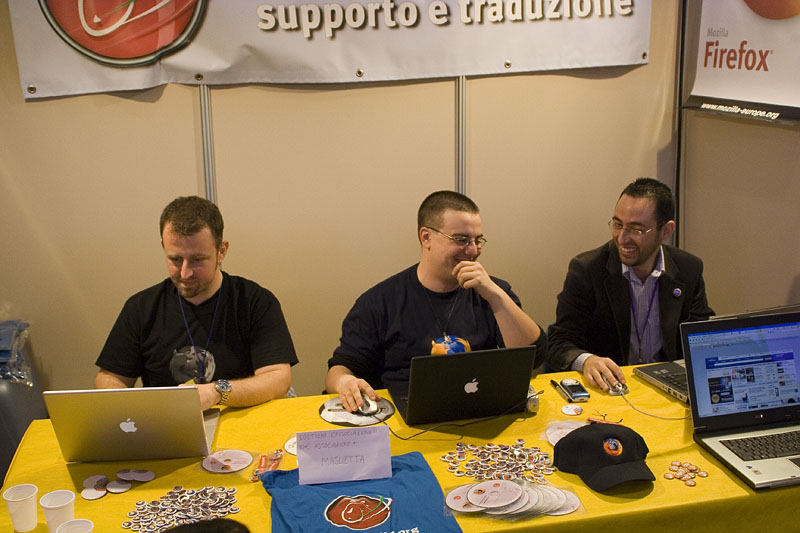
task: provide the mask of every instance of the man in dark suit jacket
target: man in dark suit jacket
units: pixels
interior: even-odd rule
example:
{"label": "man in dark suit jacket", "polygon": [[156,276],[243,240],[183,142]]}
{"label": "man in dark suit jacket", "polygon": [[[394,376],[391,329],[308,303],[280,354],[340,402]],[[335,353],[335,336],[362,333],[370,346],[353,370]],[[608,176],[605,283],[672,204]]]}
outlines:
{"label": "man in dark suit jacket", "polygon": [[706,299],[702,260],[693,255],[662,243],[674,233],[674,202],[671,191],[665,184],[650,178],[640,178],[627,186],[620,196],[609,224],[612,234],[611,241],[593,250],[582,253],[571,260],[562,292],[558,296],[557,317],[549,332],[549,351],[547,362],[552,370],[577,370],[583,372],[590,384],[607,391],[602,375],[612,384],[626,381],[619,366],[682,358],[678,325],[684,321],[704,320],[714,314]]}

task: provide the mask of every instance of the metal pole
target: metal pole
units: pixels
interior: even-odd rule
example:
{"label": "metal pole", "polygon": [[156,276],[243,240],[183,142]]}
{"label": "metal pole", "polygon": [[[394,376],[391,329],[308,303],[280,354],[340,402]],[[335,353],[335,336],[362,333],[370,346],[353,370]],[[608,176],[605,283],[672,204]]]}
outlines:
{"label": "metal pole", "polygon": [[466,194],[466,80],[465,76],[459,76],[456,81],[456,89],[457,95],[456,100],[456,135],[457,139],[456,154],[456,191],[462,194]]}
{"label": "metal pole", "polygon": [[213,136],[211,115],[210,92],[206,84],[199,85],[201,120],[203,151],[205,186],[205,191],[206,199],[216,204],[216,189],[213,144]]}

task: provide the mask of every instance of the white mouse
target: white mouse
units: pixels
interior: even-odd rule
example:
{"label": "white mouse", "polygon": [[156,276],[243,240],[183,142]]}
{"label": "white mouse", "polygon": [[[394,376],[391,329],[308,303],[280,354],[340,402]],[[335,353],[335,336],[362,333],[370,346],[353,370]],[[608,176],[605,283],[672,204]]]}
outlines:
{"label": "white mouse", "polygon": [[366,394],[362,392],[362,404],[357,411],[363,415],[375,415],[378,411],[378,405],[376,401],[370,399]]}

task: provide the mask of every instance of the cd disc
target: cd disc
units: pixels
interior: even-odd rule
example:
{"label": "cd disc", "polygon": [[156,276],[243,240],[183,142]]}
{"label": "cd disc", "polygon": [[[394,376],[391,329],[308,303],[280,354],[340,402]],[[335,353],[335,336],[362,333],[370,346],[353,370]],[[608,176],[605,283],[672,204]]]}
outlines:
{"label": "cd disc", "polygon": [[468,484],[457,487],[448,493],[446,500],[447,505],[454,511],[463,512],[477,512],[485,510],[484,508],[473,504],[467,499],[467,493],[475,484]]}
{"label": "cd disc", "polygon": [[243,469],[250,465],[252,461],[252,457],[247,451],[231,449],[218,451],[208,456],[203,460],[202,465],[204,469],[210,472],[216,473],[235,472]]}
{"label": "cd disc", "polygon": [[467,493],[468,500],[475,505],[490,508],[494,508],[507,506],[516,501],[521,495],[523,491],[521,486],[511,481],[501,480],[490,480],[475,484]]}

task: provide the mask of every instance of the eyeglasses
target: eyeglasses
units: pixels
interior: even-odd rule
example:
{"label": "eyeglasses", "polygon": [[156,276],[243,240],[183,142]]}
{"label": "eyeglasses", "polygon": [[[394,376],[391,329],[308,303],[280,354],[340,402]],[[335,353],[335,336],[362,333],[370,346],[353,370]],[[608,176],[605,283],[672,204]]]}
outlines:
{"label": "eyeglasses", "polygon": [[608,222],[608,227],[614,232],[627,232],[634,236],[641,237],[652,231],[655,227],[647,229],[636,228],[626,227],[616,220],[613,219]]}
{"label": "eyeglasses", "polygon": [[430,227],[427,228],[446,237],[452,241],[456,244],[461,247],[467,247],[471,244],[474,243],[477,248],[481,248],[488,242],[483,236],[479,236],[473,239],[465,235],[450,235],[440,231],[440,230]]}

